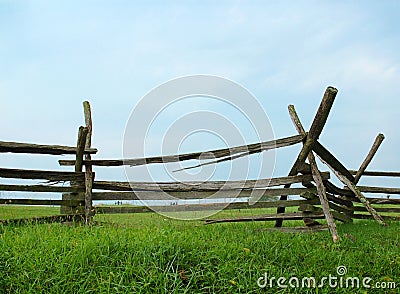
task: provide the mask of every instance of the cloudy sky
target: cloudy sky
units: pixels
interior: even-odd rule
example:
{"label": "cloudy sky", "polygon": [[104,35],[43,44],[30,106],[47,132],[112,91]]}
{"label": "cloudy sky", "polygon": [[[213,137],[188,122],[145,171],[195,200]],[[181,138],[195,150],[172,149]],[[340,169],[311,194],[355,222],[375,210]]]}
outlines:
{"label": "cloudy sky", "polygon": [[[196,74],[208,74],[224,77],[243,85],[257,98],[270,120],[276,138],[297,134],[287,114],[287,104],[294,104],[306,128],[311,122],[326,87],[332,85],[340,91],[320,140],[349,168],[357,169],[378,133],[384,133],[386,138],[371,166],[370,170],[399,170],[400,164],[399,148],[400,66],[400,1],[144,1],[139,4],[133,1],[35,1],[0,0],[0,140],[75,145],[77,129],[83,122],[82,101],[89,100],[92,104],[94,123],[93,145],[99,149],[98,158],[121,158],[125,126],[136,103],[152,89],[162,83],[180,76]],[[45,161],[19,156],[1,155],[2,166],[22,168],[33,166],[58,168],[54,156]],[[291,147],[289,151],[278,154],[275,175],[283,175],[288,172],[298,149]],[[182,151],[201,151],[208,145],[187,141]],[[210,148],[218,147],[221,141],[209,139]],[[257,139],[249,138],[246,143],[254,143]]]}

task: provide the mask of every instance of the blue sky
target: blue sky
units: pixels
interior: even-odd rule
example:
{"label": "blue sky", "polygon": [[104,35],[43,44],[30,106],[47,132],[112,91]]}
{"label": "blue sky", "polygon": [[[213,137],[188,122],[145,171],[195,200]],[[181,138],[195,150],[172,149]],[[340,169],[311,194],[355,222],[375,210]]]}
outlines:
{"label": "blue sky", "polygon": [[[131,111],[140,98],[157,85],[180,76],[194,74],[208,74],[226,77],[243,85],[257,97],[270,119],[276,138],[296,134],[287,113],[287,104],[294,104],[304,124],[308,129],[326,86],[336,86],[340,91],[320,140],[349,168],[357,169],[377,134],[381,131],[387,137],[370,168],[376,170],[399,170],[400,160],[398,153],[400,142],[398,132],[399,120],[400,44],[400,1],[144,1],[140,3],[132,1],[11,1],[0,0],[0,124],[0,140],[75,145],[77,127],[83,123],[82,101],[88,99],[92,105],[94,121],[93,145],[99,149],[98,158],[121,158],[124,129]],[[58,168],[53,156],[43,161],[19,156],[2,155],[2,165],[10,167],[35,167]],[[277,157],[276,175],[283,175],[288,172],[298,149],[292,147]],[[105,177],[117,173],[116,169],[102,171]],[[197,145],[185,144],[188,151],[196,151]]]}

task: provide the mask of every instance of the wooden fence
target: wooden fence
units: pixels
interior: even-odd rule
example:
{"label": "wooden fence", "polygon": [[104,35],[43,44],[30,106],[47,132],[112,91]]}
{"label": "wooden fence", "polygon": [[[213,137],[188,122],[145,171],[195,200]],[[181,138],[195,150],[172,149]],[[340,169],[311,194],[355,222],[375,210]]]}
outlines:
{"label": "wooden fence", "polygon": [[[255,216],[206,220],[207,224],[223,222],[256,221],[275,221],[275,227],[281,227],[284,220],[303,220],[306,226],[315,228],[321,226],[317,219],[326,219],[334,241],[338,240],[335,221],[350,222],[354,219],[372,218],[382,225],[386,225],[385,219],[400,219],[400,199],[368,198],[362,193],[400,194],[400,188],[357,186],[360,176],[399,177],[399,172],[370,171],[366,170],[384,138],[382,134],[378,135],[365,159],[358,170],[349,170],[326,148],[318,141],[337,93],[336,88],[328,87],[325,92],[309,131],[305,132],[293,105],[289,105],[289,113],[298,134],[293,136],[265,142],[203,152],[145,158],[125,159],[91,159],[97,150],[91,147],[92,125],[90,106],[88,102],[84,102],[85,126],[79,128],[77,146],[40,145],[9,142],[0,142],[0,152],[50,154],[54,155],[73,154],[76,159],[58,160],[61,166],[74,166],[74,172],[57,171],[25,170],[0,168],[0,177],[7,178],[47,180],[47,185],[0,185],[0,191],[49,192],[63,193],[62,200],[16,199],[0,199],[0,204],[45,205],[61,205],[61,215],[52,219],[83,219],[88,224],[96,213],[137,213],[157,211],[193,211],[231,209],[276,208],[276,213]],[[287,177],[239,181],[175,182],[133,182],[97,181],[92,170],[94,166],[137,166],[150,164],[167,163],[196,159],[201,160],[200,164],[185,169],[236,159],[241,157],[274,149],[286,147],[295,144],[302,144],[302,148],[289,172]],[[94,200],[160,200],[163,192],[180,199],[204,199],[213,195],[217,198],[225,198],[250,197],[256,188],[261,197],[253,206],[246,202],[175,205],[151,207],[145,206],[120,207],[116,206],[92,208]],[[317,158],[327,166],[331,172],[323,172],[319,170],[316,163]],[[335,176],[343,183],[344,187],[338,187],[330,181],[331,174]],[[300,200],[287,200],[290,195],[300,195]],[[285,212],[287,207],[297,207],[298,211]],[[280,196],[279,201],[270,201],[272,196]],[[290,187],[294,184],[301,184],[303,187]]]}
{"label": "wooden fence", "polygon": [[[21,199],[0,199],[0,204],[17,205],[61,205],[61,216],[41,218],[45,220],[84,220],[89,223],[93,214],[92,201],[92,186],[94,174],[90,165],[85,165],[85,170],[83,173],[83,160],[90,160],[92,154],[96,154],[98,150],[90,146],[92,131],[90,104],[86,100],[83,104],[84,108],[86,126],[79,127],[78,134],[77,147],[54,145],[43,145],[26,143],[8,142],[0,141],[0,153],[17,153],[36,154],[59,155],[75,155],[75,170],[70,172],[62,171],[34,170],[18,169],[0,168],[0,177],[5,178],[31,180],[43,180],[48,181],[44,184],[26,185],[4,184],[0,185],[0,191],[38,192],[63,193],[62,200],[42,199],[28,199],[25,197]],[[24,220],[4,220],[3,223],[14,222],[20,222]]]}

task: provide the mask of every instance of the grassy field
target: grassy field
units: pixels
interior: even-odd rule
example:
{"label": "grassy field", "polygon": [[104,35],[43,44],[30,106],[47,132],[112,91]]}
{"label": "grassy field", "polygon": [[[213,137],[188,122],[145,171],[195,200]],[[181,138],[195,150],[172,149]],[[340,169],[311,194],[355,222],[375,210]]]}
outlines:
{"label": "grassy field", "polygon": [[[201,221],[182,221],[167,219],[159,215],[146,213],[131,215],[100,215],[95,218],[96,224],[92,226],[52,224],[8,225],[0,226],[0,291],[4,293],[195,293],[377,293],[398,293],[398,289],[365,289],[361,284],[359,289],[345,288],[346,284],[339,285],[334,289],[330,288],[326,280],[322,288],[311,289],[306,287],[291,288],[288,279],[295,285],[295,276],[301,281],[305,277],[315,277],[317,286],[324,277],[358,277],[361,281],[363,277],[372,278],[368,285],[392,287],[394,281],[400,288],[400,222],[390,222],[389,227],[382,227],[371,221],[360,221],[350,224],[337,224],[341,239],[339,243],[333,244],[329,232],[308,233],[286,233],[266,231],[265,227],[272,227],[273,223],[260,222],[219,224],[204,226]],[[0,206],[0,219],[25,216],[51,215],[58,212],[58,208],[5,206]],[[268,279],[284,277],[288,288],[279,288],[275,279],[271,287],[259,288],[257,281],[263,284],[266,272]],[[221,216],[250,215],[262,212],[246,211],[223,211]],[[337,272],[338,266],[346,266],[347,274],[340,276]],[[285,222],[288,227],[301,223]]]}

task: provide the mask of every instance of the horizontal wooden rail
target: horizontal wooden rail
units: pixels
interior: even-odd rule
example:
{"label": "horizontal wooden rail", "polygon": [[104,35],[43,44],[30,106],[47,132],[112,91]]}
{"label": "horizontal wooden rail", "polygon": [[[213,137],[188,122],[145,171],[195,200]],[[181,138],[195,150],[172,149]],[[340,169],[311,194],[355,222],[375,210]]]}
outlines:
{"label": "horizontal wooden rail", "polygon": [[329,193],[327,193],[327,197],[330,202],[334,202],[334,203],[345,206],[350,207],[352,206],[352,201],[345,199],[344,199],[341,197],[336,196]]}
{"label": "horizontal wooden rail", "polygon": [[[41,154],[59,155],[68,154],[76,154],[76,147],[65,146],[57,145],[50,145],[32,144],[28,143],[8,142],[0,141],[0,152],[20,153]],[[85,150],[85,154],[93,154],[97,153],[97,149],[93,148],[89,148]]]}
{"label": "horizontal wooden rail", "polygon": [[[359,190],[360,192],[369,193],[374,193],[393,194],[400,194],[400,188],[373,187],[367,186],[356,186]],[[324,182],[328,191],[333,194],[341,195],[343,196],[354,197],[354,195],[352,191],[347,187],[342,188],[338,187],[329,181]]]}
{"label": "horizontal wooden rail", "polygon": [[[154,191],[138,191],[132,192],[93,192],[93,200],[166,200],[167,196],[164,192]],[[208,198],[212,199],[225,198],[235,198],[252,197],[252,190],[232,191],[228,191],[222,190],[217,193],[212,191],[197,191],[187,192],[169,191],[168,195],[175,198],[182,199],[203,199]],[[257,195],[262,192],[262,196],[259,201],[270,201],[270,197],[284,195],[301,195],[302,193],[309,192],[316,193],[316,188],[271,188],[269,189],[261,189],[257,190]]]}
{"label": "horizontal wooden rail", "polygon": [[283,205],[286,207],[297,206],[303,203],[308,204],[316,204],[319,202],[316,200],[291,200],[287,201],[283,201],[259,202],[253,205],[250,205],[246,202],[236,202],[228,204],[226,203],[198,204],[177,205],[159,206],[147,206],[125,207],[120,207],[116,206],[112,207],[100,206],[96,207],[96,213],[101,214],[133,213],[144,213],[156,211],[161,212],[175,212],[198,211],[205,211],[237,209],[244,209],[267,208],[272,208]]}
{"label": "horizontal wooden rail", "polygon": [[85,190],[84,186],[56,186],[34,185],[10,185],[0,184],[0,191],[11,191],[32,192],[52,192],[57,193],[72,192],[70,193],[77,192],[81,192],[85,191]]}
{"label": "horizontal wooden rail", "polygon": [[[357,186],[357,187],[361,192],[370,193],[375,193],[392,194],[400,194],[400,188],[379,187],[361,186]],[[347,190],[347,187],[345,187],[345,190]]]}
{"label": "horizontal wooden rail", "polygon": [[0,199],[0,204],[23,205],[59,205],[72,206],[76,206],[83,205],[85,201],[69,200],[59,200],[39,199]]}
{"label": "horizontal wooden rail", "polygon": [[[84,161],[83,165],[110,166],[121,166],[126,165],[133,166],[137,166],[149,164],[177,162],[181,161],[197,159],[213,159],[231,156],[235,154],[253,152],[260,152],[272,149],[293,145],[302,142],[304,136],[298,135],[290,137],[258,143],[239,146],[231,148],[220,149],[208,151],[191,153],[176,155],[171,155],[152,157],[144,158],[128,159],[106,160],[96,160]],[[59,164],[63,166],[65,165],[72,166],[75,164],[75,160],[59,160]]]}
{"label": "horizontal wooden rail", "polygon": [[[373,219],[373,217],[369,214],[354,214],[353,213],[352,218],[357,219]],[[399,221],[400,220],[400,216],[395,216],[381,215],[381,217],[385,220]]]}
{"label": "horizontal wooden rail", "polygon": [[[374,206],[375,210],[379,212],[399,213],[400,213],[400,207],[384,207]],[[360,206],[356,206],[353,208],[355,212],[356,211],[367,212],[367,211],[364,207]]]}
{"label": "horizontal wooden rail", "polygon": [[[395,177],[400,177],[400,172],[396,172],[378,171],[365,171],[361,174],[364,176],[378,176]],[[357,174],[357,171],[355,170],[350,170],[348,171],[352,174]]]}
{"label": "horizontal wooden rail", "polygon": [[[367,200],[372,204],[394,204],[392,205],[400,204],[400,199],[395,199],[377,198],[373,198],[367,197]],[[361,202],[357,199],[352,200],[355,202]]]}
{"label": "horizontal wooden rail", "polygon": [[329,202],[329,206],[332,210],[336,210],[336,211],[344,213],[349,214],[353,213],[353,208],[351,207],[340,205],[338,205],[332,202]]}
{"label": "horizontal wooden rail", "polygon": [[[174,182],[161,182],[157,183],[151,182],[120,182],[98,181],[94,181],[93,185],[93,189],[105,190],[124,191],[140,190],[144,191],[212,191],[227,190],[246,189],[261,188],[284,185],[290,183],[295,183],[308,182],[313,180],[312,175],[296,175],[298,176],[293,176],[277,178],[255,180],[239,181],[220,181],[198,182],[184,182],[180,183]],[[330,178],[329,172],[322,172],[321,175],[324,180],[326,180]]]}
{"label": "horizontal wooden rail", "polygon": [[27,179],[35,179],[33,180],[39,179],[57,182],[74,181],[80,182],[84,183],[84,172],[75,173],[75,172],[55,171],[30,170],[0,168],[0,177],[3,178]]}
{"label": "horizontal wooden rail", "polygon": [[353,192],[349,190],[338,187],[336,185],[329,181],[327,181],[323,184],[325,184],[327,191],[328,192],[332,194],[337,195],[345,196],[350,197],[353,202],[356,198]]}
{"label": "horizontal wooden rail", "polygon": [[334,210],[332,212],[331,210],[332,217],[336,220],[338,220],[345,223],[348,223],[353,221],[351,217],[346,213],[342,213]]}

